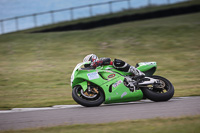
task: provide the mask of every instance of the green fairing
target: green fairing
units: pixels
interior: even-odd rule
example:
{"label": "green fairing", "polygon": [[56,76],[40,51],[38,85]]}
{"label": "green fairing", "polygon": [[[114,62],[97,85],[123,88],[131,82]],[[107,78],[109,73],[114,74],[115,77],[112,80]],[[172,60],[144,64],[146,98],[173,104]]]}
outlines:
{"label": "green fairing", "polygon": [[[105,104],[112,103],[125,102],[141,100],[143,98],[143,94],[141,90],[137,90],[133,92],[129,91],[131,90],[125,86],[123,82],[124,81],[124,77],[122,75],[126,76],[127,75],[131,75],[131,73],[123,72],[116,69],[111,65],[107,65],[107,66],[98,67],[95,69],[86,70],[82,70],[78,69],[74,71],[73,78],[75,79],[72,79],[72,88],[77,85],[81,85],[84,91],[87,89],[87,81],[97,85],[97,86],[101,87],[104,92],[105,96],[105,100],[104,102]],[[156,67],[156,63],[153,62],[152,64],[147,64],[149,63],[143,64],[145,63],[141,64],[139,62],[139,66],[138,69],[144,72],[149,70],[152,68]],[[90,76],[88,75],[92,74],[95,78],[93,79],[89,79]]]}
{"label": "green fairing", "polygon": [[87,81],[84,81],[76,85],[81,85],[81,86],[84,92],[85,91],[86,91],[88,86],[87,85]]}
{"label": "green fairing", "polygon": [[156,70],[157,66],[156,62],[140,62],[142,63],[138,63],[138,65],[137,69],[145,73],[146,76],[152,76]]}

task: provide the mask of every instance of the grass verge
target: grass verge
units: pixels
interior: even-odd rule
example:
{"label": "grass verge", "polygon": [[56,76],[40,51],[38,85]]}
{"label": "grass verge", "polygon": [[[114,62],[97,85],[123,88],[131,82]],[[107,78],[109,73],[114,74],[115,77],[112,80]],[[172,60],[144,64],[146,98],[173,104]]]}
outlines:
{"label": "grass verge", "polygon": [[138,120],[126,121],[109,123],[99,124],[89,124],[73,125],[69,125],[52,127],[44,128],[30,129],[22,130],[10,131],[0,132],[1,133],[46,133],[44,132],[53,133],[67,133],[65,132],[74,133],[81,133],[89,132],[102,133],[126,133],[130,132],[139,133],[167,133],[180,133],[178,132],[185,133],[199,133],[200,129],[200,117],[199,115],[197,116],[192,116],[176,118],[156,118],[152,119]]}

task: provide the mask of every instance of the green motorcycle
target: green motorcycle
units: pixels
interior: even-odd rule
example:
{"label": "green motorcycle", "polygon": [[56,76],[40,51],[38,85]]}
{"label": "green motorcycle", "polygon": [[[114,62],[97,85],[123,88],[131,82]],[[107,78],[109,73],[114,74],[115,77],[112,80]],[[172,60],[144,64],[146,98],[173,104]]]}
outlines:
{"label": "green motorcycle", "polygon": [[71,78],[72,94],[73,99],[79,104],[83,106],[89,107],[98,106],[102,104],[102,103],[106,104],[113,103],[127,102],[136,101],[146,98],[156,102],[163,101],[167,101],[173,97],[174,93],[174,88],[170,81],[165,78],[158,76],[153,75],[156,70],[157,66],[156,62],[143,62],[136,64],[136,68],[145,73],[145,77],[141,79],[134,79],[134,76],[130,73],[120,71],[116,69],[111,65],[100,66],[95,69],[89,68],[84,68],[84,66],[92,62],[83,62],[78,64],[73,71]]}

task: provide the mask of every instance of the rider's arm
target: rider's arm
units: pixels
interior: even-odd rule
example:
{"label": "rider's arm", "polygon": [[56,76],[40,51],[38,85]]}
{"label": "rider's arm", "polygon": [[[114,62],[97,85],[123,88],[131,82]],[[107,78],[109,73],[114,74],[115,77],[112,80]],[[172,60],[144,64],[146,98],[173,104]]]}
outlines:
{"label": "rider's arm", "polygon": [[91,63],[91,66],[95,68],[99,66],[106,65],[112,65],[113,64],[110,58],[101,58],[97,61],[95,61]]}

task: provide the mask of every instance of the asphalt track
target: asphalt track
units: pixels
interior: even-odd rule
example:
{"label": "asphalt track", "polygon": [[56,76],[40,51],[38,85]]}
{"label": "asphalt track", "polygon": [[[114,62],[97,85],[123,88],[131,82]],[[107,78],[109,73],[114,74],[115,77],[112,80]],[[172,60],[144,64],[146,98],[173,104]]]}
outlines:
{"label": "asphalt track", "polygon": [[104,105],[97,107],[88,108],[80,106],[81,105],[69,106],[65,105],[55,106],[51,108],[44,108],[14,109],[10,111],[0,111],[0,130],[21,129],[27,128],[44,127],[60,125],[65,125],[78,124],[87,123],[91,124],[98,123],[112,122],[124,120],[128,120],[145,119],[159,117],[175,117],[193,115],[200,115],[200,96],[196,96],[194,97],[182,97],[174,98],[169,101],[165,102],[153,102],[148,100],[144,100],[136,102],[125,103],[121,104],[116,104]]}

